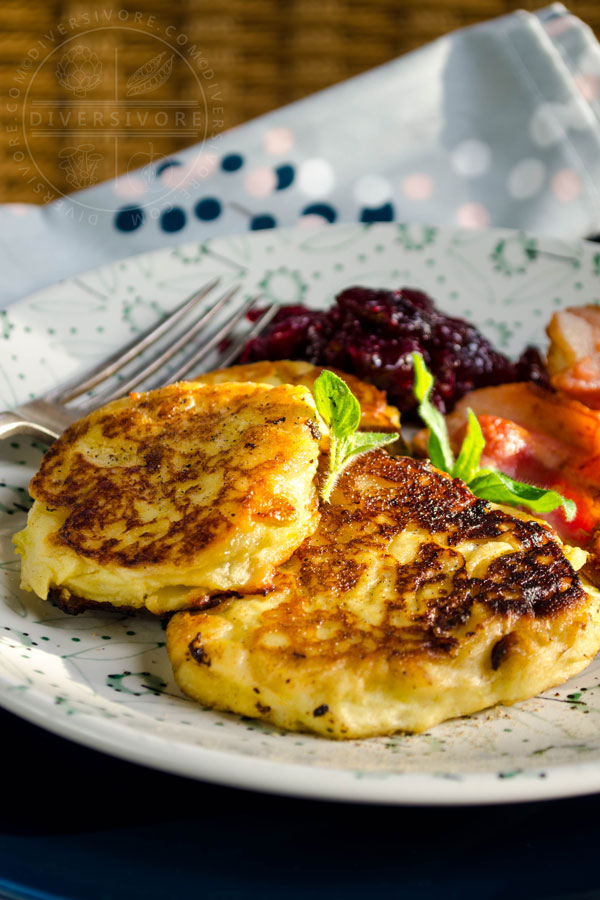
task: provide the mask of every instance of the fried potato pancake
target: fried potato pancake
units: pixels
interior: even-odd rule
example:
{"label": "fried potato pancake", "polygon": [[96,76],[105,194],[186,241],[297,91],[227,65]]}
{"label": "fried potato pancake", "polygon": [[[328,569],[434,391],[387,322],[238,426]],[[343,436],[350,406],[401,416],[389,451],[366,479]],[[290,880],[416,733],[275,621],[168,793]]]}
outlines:
{"label": "fried potato pancake", "polygon": [[313,397],[305,387],[228,383],[215,385],[184,382],[114,401],[72,425],[48,451],[29,487],[34,502],[26,528],[14,538],[22,560],[22,586],[45,598],[49,591],[68,612],[99,603],[131,608],[146,607],[155,614],[202,605],[208,593],[223,591],[254,592],[270,587],[275,567],[284,562],[315,528],[319,517],[315,478],[318,464],[320,436]]}
{"label": "fried potato pancake", "polygon": [[464,484],[437,470],[428,462],[390,456],[383,450],[362,455],[340,478],[329,504],[323,504],[319,527],[279,570],[272,593],[224,601],[209,611],[176,613],[167,628],[167,648],[179,687],[204,705],[264,719],[285,729],[316,732],[332,738],[362,738],[401,730],[420,732],[448,718],[469,714],[498,703],[513,704],[561,682],[588,665],[600,646],[600,593],[575,573],[587,556],[581,549],[563,548],[552,529],[528,517],[520,518],[475,497]]}
{"label": "fried potato pancake", "polygon": [[[255,362],[201,374],[197,376],[197,381],[214,384],[230,381],[264,383],[274,385],[289,384],[305,386],[312,391],[315,381],[324,368],[302,361],[279,360]],[[353,375],[331,368],[338,376],[342,378],[359,401],[361,408],[361,430],[388,432],[400,431],[400,415],[398,409],[388,404],[385,393],[374,386],[365,382]]]}

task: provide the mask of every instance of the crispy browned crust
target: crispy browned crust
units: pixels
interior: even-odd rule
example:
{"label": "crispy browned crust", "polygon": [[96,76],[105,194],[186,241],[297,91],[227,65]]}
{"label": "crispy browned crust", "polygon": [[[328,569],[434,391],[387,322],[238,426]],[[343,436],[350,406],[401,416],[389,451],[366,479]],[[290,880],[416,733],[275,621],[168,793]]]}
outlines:
{"label": "crispy browned crust", "polygon": [[141,611],[130,606],[115,607],[108,602],[93,601],[74,595],[68,590],[64,588],[50,588],[48,595],[48,600],[66,614],[75,616],[92,609],[108,610],[125,614],[131,614],[140,612]]}
{"label": "crispy browned crust", "polygon": [[[530,617],[552,619],[587,601],[586,592],[552,532],[538,522],[516,518],[473,496],[464,483],[436,470],[429,463],[408,458],[394,458],[382,451],[363,456],[340,478],[330,504],[322,504],[320,527],[281,569],[277,587],[290,576],[300,589],[291,591],[288,601],[264,612],[262,626],[253,636],[253,644],[260,645],[265,634],[280,627],[291,641],[284,654],[300,657],[317,656],[322,660],[377,655],[388,658],[451,653],[462,639],[476,604],[483,604],[489,612],[515,619]],[[383,622],[362,632],[354,615],[344,607],[344,595],[354,588],[366,567],[360,561],[367,554],[386,554],[391,540],[409,527],[417,527],[430,534],[432,541],[424,539],[412,563],[400,565],[389,556],[389,566],[395,580],[394,601],[386,603]],[[509,542],[515,550],[491,561],[484,578],[468,577],[463,556],[453,549],[464,541],[486,542],[496,538]],[[309,611],[310,598],[319,596],[333,598]],[[368,491],[360,487],[363,475],[369,481]],[[332,636],[322,637],[325,624]],[[510,648],[506,646],[503,654],[495,658],[502,660]]]}
{"label": "crispy browned crust", "polygon": [[[150,612],[146,609],[126,605],[116,606],[109,600],[104,602],[90,600],[74,594],[65,588],[50,588],[47,599],[65,613],[73,616],[81,614],[86,611],[98,609],[104,611],[108,610],[127,615],[143,613],[149,617],[155,618],[155,614]],[[197,596],[189,595],[189,609],[199,612],[207,610],[217,606],[224,602],[242,596],[234,592],[227,592],[210,595],[198,591]],[[171,616],[173,612],[167,612],[161,615],[165,619]]]}
{"label": "crispy browned crust", "polygon": [[[188,409],[199,386],[185,382],[114,403],[73,424],[49,449],[30,485],[30,495],[50,508],[68,509],[68,515],[54,540],[101,565],[115,565],[137,569],[155,565],[187,566],[212,543],[233,537],[238,528],[256,523],[292,523],[298,512],[292,503],[272,490],[273,471],[284,474],[286,465],[293,465],[300,433],[307,434],[301,448],[317,458],[319,434],[316,421],[306,414],[307,407],[300,402],[294,406],[282,387],[267,390],[257,385],[234,385],[223,402],[221,387],[201,386],[202,406],[191,415]],[[207,445],[239,414],[241,420],[251,397],[256,424],[241,425],[240,435],[230,446],[210,454]],[[222,482],[210,505],[196,499],[197,484],[212,474]],[[85,444],[101,447],[102,460],[98,462],[78,449]],[[147,510],[159,512],[150,525],[143,516]],[[160,515],[166,504],[170,515]],[[264,452],[267,431],[269,452]],[[85,441],[93,430],[93,440]]]}

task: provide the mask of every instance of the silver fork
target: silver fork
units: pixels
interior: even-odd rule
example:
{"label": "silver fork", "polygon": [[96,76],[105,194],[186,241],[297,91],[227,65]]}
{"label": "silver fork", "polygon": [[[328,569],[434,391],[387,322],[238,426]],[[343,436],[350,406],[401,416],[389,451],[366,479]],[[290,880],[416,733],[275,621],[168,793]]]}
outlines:
{"label": "silver fork", "polygon": [[[167,316],[117,352],[88,371],[71,379],[37,398],[10,411],[0,412],[0,439],[17,434],[28,434],[50,444],[73,422],[113,399],[124,395],[157,373],[170,360],[213,322],[213,330],[185,358],[177,368],[157,380],[153,387],[180,380],[193,369],[198,373],[202,371],[199,365],[211,354],[215,354],[214,368],[224,368],[233,362],[246,342],[260,334],[266,327],[277,311],[277,306],[273,305],[263,312],[248,332],[232,340],[222,352],[219,348],[221,344],[233,338],[236,325],[259,302],[260,296],[253,296],[244,301],[222,325],[217,323],[218,314],[225,310],[240,290],[240,285],[223,293],[207,308],[201,308],[199,316],[184,331],[179,333],[150,360],[137,366],[132,365],[142,353],[166,335],[216,289],[221,279],[217,278],[194,293]],[[76,399],[106,381],[124,369],[123,378],[76,406],[69,405]]]}

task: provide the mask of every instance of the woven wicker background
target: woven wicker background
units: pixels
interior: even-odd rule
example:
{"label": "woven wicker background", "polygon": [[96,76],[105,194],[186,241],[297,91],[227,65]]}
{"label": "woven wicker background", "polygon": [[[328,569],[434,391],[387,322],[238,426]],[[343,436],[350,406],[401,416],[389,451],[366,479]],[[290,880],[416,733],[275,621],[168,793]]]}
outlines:
{"label": "woven wicker background", "polygon": [[[142,0],[134,6],[48,0],[3,0],[0,9],[0,84],[4,101],[1,108],[0,201],[42,201],[121,173],[199,141],[208,133],[223,130],[389,60],[455,29],[522,8],[535,9],[544,3],[513,0],[170,0]],[[571,0],[568,7],[600,34],[600,0]],[[208,101],[208,113],[202,104],[200,84]],[[178,110],[181,114],[176,127],[171,126]],[[80,85],[82,54],[85,79]],[[155,119],[157,111],[163,112],[159,126]],[[63,121],[51,118],[61,110]],[[126,121],[126,111],[138,119]],[[193,45],[196,60],[188,56]]]}

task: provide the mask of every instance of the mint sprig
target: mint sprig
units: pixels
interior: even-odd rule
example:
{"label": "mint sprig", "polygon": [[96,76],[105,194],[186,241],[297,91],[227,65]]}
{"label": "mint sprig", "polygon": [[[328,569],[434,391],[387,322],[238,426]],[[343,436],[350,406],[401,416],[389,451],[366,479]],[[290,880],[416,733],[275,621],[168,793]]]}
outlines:
{"label": "mint sprig", "polygon": [[434,377],[427,367],[421,354],[416,352],[412,354],[414,370],[414,394],[419,401],[418,414],[429,428],[428,454],[434,466],[450,473],[454,465],[454,459],[444,418],[442,414],[431,402],[430,398],[434,384]]}
{"label": "mint sprig", "polygon": [[358,455],[396,441],[399,435],[395,433],[357,432],[361,418],[361,410],[359,402],[344,381],[329,370],[323,370],[314,383],[313,392],[317,410],[327,426],[330,434],[329,464],[326,478],[321,489],[321,496],[324,501],[329,501],[336,480],[349,463]]}
{"label": "mint sprig", "polygon": [[480,425],[472,410],[468,409],[468,420],[467,431],[456,461],[451,449],[445,418],[432,404],[431,395],[434,384],[434,377],[428,370],[421,354],[416,352],[412,354],[414,370],[414,395],[419,402],[418,413],[429,429],[428,454],[434,466],[465,482],[473,493],[480,498],[493,502],[526,507],[535,512],[548,512],[560,507],[564,510],[566,521],[572,521],[577,511],[576,504],[556,491],[543,489],[517,481],[494,469],[480,468],[481,457],[485,442]]}

